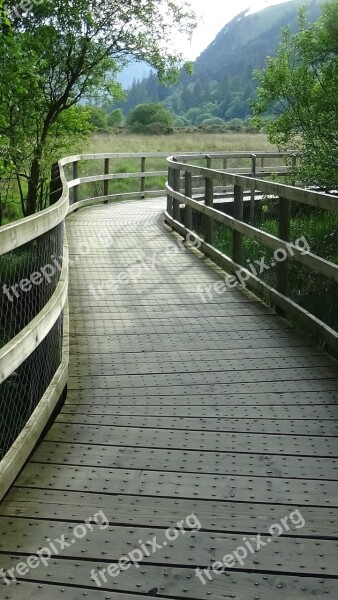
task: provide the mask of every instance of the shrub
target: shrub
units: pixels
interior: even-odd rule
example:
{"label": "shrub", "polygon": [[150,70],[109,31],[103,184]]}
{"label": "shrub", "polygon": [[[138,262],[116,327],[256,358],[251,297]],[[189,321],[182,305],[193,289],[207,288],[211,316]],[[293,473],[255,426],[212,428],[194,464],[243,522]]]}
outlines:
{"label": "shrub", "polygon": [[143,133],[147,134],[154,133],[169,133],[173,127],[173,114],[162,105],[154,103],[145,103],[138,106],[129,113],[127,120],[127,127],[134,133]]}

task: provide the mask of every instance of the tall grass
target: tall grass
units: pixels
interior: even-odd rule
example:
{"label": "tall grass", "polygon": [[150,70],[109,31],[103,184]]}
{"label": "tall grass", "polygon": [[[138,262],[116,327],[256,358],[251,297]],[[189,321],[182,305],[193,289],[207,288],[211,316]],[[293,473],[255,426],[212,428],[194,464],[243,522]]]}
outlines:
{"label": "tall grass", "polygon": [[84,152],[93,153],[110,153],[145,152],[149,153],[162,152],[211,152],[252,151],[256,150],[265,151],[273,151],[277,149],[269,143],[266,135],[262,134],[232,133],[213,134],[199,133],[187,133],[182,132],[171,135],[147,136],[131,134],[107,134],[93,135],[90,141],[84,149]]}

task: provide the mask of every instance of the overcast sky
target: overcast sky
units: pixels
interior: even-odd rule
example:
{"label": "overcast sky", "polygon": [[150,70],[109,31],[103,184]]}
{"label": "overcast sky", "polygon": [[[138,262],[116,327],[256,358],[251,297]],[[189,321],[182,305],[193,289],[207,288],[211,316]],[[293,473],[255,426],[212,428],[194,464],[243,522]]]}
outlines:
{"label": "overcast sky", "polygon": [[291,0],[193,0],[189,0],[192,7],[200,16],[199,20],[200,24],[195,31],[191,46],[187,44],[183,40],[179,42],[179,49],[185,54],[187,59],[193,60],[211,43],[218,33],[224,26],[228,22],[239,13],[245,9],[250,8],[252,13],[274,4],[278,4]]}

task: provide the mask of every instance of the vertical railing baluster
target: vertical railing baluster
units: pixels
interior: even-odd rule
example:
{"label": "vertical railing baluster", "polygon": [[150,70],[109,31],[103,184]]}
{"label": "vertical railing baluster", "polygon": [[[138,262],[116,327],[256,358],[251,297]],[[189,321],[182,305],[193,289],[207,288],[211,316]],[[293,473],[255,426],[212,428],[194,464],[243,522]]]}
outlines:
{"label": "vertical railing baluster", "polygon": [[[170,216],[173,216],[173,199],[169,192],[168,191],[167,198],[167,211]],[[168,170],[168,183],[169,187],[173,189],[173,169],[169,165]]]}
{"label": "vertical railing baluster", "polygon": [[[279,238],[287,242],[290,242],[291,221],[291,201],[284,198],[279,198],[278,212],[279,228]],[[289,258],[287,252],[281,249],[278,253],[279,254],[279,258],[275,255],[277,262],[277,291],[286,296],[288,296],[289,290]]]}
{"label": "vertical railing baluster", "polygon": [[145,199],[146,195],[145,193],[146,191],[146,179],[144,175],[146,168],[145,170],[146,162],[146,157],[142,157],[141,160],[141,199]]}
{"label": "vertical railing baluster", "polygon": [[[108,180],[104,180],[104,187],[103,194],[104,196],[108,196],[109,194],[109,180],[107,179]],[[105,158],[104,161],[104,175],[109,175],[109,158]],[[108,200],[107,200],[103,203],[108,203]]]}
{"label": "vertical railing baluster", "polygon": [[[233,230],[233,248],[232,257],[235,263],[242,265],[243,261],[243,236],[240,232]],[[240,221],[243,221],[243,189],[238,185],[234,185],[234,218]]]}
{"label": "vertical railing baluster", "polygon": [[250,222],[252,225],[254,221],[255,211],[255,184],[254,180],[256,176],[256,174],[257,158],[255,154],[252,154],[251,157],[252,164],[251,165],[251,176],[253,180],[251,187],[250,211]]}
{"label": "vertical railing baluster", "polygon": [[[185,173],[185,196],[189,198],[192,198],[192,173],[191,173],[187,171]],[[193,226],[192,211],[192,207],[187,205],[185,205],[185,227],[190,230],[192,230]]]}
{"label": "vertical railing baluster", "polygon": [[[77,185],[73,187],[73,203],[77,203],[79,199],[79,186]],[[79,179],[78,178],[78,161],[74,161],[73,164],[73,180]]]}
{"label": "vertical railing baluster", "polygon": [[[212,177],[205,176],[205,205],[213,209],[214,195],[214,182]],[[212,244],[213,240],[213,218],[204,214],[203,224],[204,222],[204,238],[207,243]],[[212,162],[212,158],[209,156],[207,156],[207,168],[211,169]]]}
{"label": "vertical railing baluster", "polygon": [[[180,170],[175,169],[173,173],[173,187],[174,191],[179,192],[180,192]],[[173,201],[173,218],[177,221],[181,221],[180,214],[180,201],[174,198]]]}

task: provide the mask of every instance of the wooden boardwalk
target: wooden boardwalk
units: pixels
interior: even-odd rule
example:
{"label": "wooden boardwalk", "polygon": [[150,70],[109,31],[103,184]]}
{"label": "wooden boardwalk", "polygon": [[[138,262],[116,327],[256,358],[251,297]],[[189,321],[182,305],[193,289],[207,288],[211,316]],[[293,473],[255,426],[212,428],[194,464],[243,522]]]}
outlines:
{"label": "wooden boardwalk", "polygon": [[[0,507],[0,568],[13,574],[21,584],[0,585],[0,597],[9,600],[139,600],[143,595],[170,599],[301,600],[338,598],[338,375],[336,363],[308,341],[297,336],[282,319],[247,292],[233,289],[202,303],[196,287],[220,282],[218,270],[196,250],[186,249],[162,223],[164,201],[128,202],[92,208],[75,213],[67,222],[72,263],[70,280],[71,358],[68,394],[64,407]],[[198,577],[195,568],[207,569],[228,555],[226,568],[219,565]],[[123,561],[113,568],[122,556],[138,556],[143,555],[138,566]],[[42,548],[46,548],[35,561],[31,558]]]}

